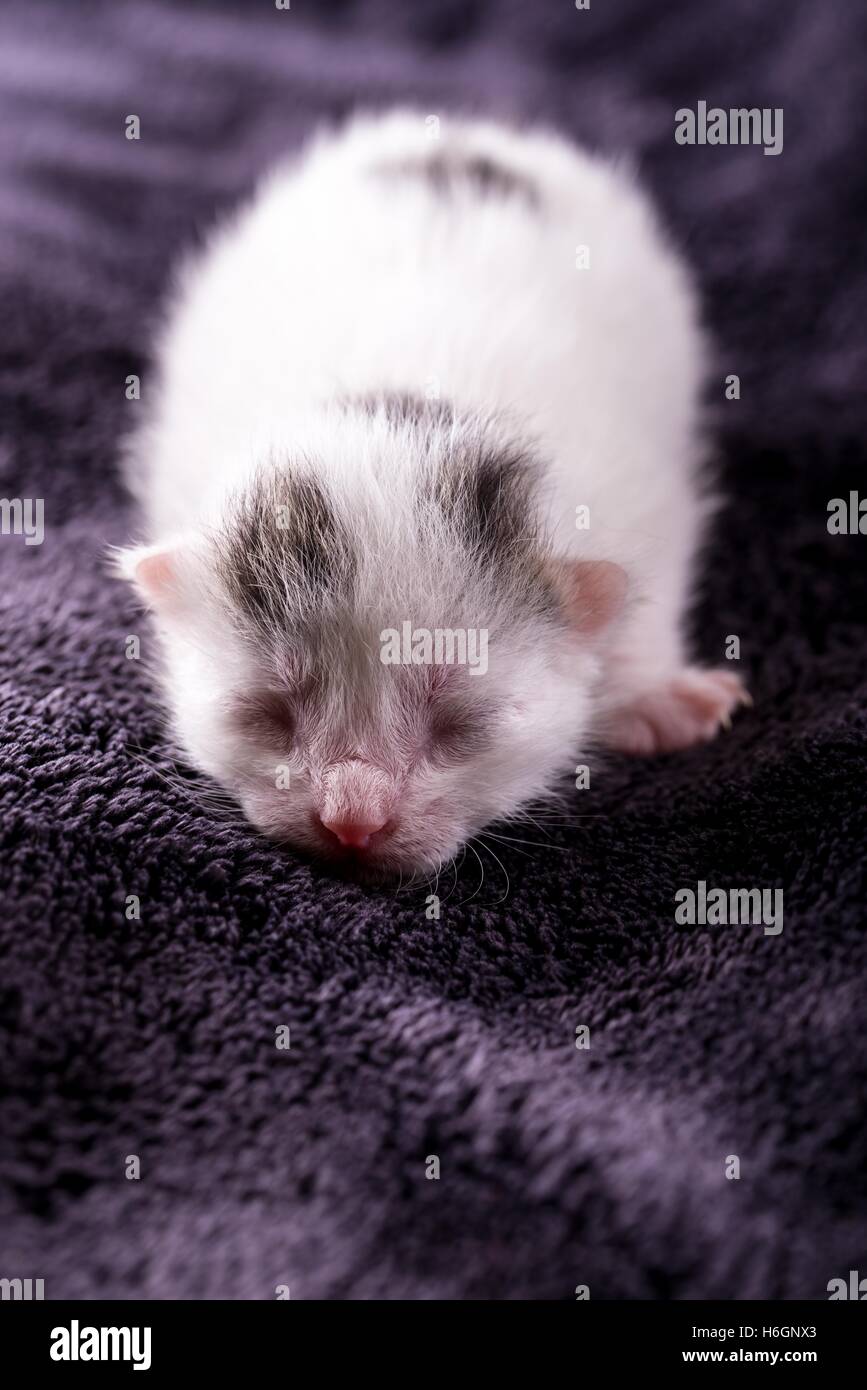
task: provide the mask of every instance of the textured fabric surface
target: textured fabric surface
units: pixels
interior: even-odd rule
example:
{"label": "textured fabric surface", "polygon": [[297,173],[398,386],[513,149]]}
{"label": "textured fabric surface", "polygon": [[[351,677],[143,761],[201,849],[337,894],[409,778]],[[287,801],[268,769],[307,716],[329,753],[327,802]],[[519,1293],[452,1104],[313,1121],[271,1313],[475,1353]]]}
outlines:
{"label": "textured fabric surface", "polygon": [[[573,1297],[579,1283],[595,1298],[826,1297],[827,1281],[867,1261],[867,1189],[864,883],[867,537],[828,535],[827,500],[866,485],[867,270],[864,255],[867,9],[854,3],[608,0],[580,13],[567,3],[348,3],[270,6],[18,3],[0,9],[0,496],[45,498],[45,544],[0,535],[0,874],[4,886],[0,944],[0,1276],[43,1277],[50,1297],[270,1298],[281,1283],[297,1298]],[[424,891],[374,891],[338,881],[202,809],[160,747],[160,715],[147,690],[154,642],[128,591],[106,576],[103,551],[135,527],[116,472],[117,442],[140,405],[125,399],[125,377],[137,372],[148,395],[150,330],[174,259],[245,193],[268,162],[352,107],[410,101],[441,116],[456,108],[541,118],[599,149],[630,151],[697,272],[719,352],[714,421],[728,508],[714,529],[694,618],[697,654],[719,662],[726,634],[738,634],[755,706],[712,746],[660,760],[594,762],[591,789],[568,795],[561,823],[500,854],[511,881],[489,860],[483,886],[473,857],[443,880],[441,920],[426,920]],[[698,102],[785,108],[785,151],[677,146],[673,111]],[[697,883],[785,890],[785,928],[676,926],[674,893]],[[722,379],[738,372],[742,399],[725,402]],[[125,659],[129,633],[142,635],[142,660]],[[141,117],[141,141],[123,138],[129,113]],[[274,1047],[279,1024],[291,1027],[291,1050]],[[725,1179],[726,1156],[740,1157],[740,1180]],[[130,1154],[141,1157],[141,1180],[124,1176]],[[125,917],[128,895],[140,897],[140,921]],[[590,1050],[575,1049],[580,1024],[590,1026]],[[440,1157],[440,1180],[425,1177],[427,1156]]]}

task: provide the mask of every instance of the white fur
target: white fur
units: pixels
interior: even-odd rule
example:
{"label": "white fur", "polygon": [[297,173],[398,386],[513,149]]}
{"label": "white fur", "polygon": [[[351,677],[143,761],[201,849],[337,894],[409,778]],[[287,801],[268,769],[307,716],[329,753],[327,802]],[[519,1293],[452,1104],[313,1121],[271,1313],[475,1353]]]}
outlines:
{"label": "white fur", "polygon": [[[376,425],[362,438],[339,430],[329,403],[337,396],[393,390],[452,399],[459,409],[503,412],[536,438],[548,463],[543,508],[554,546],[565,557],[615,560],[629,573],[632,603],[610,649],[584,652],[571,688],[563,654],[512,653],[511,677],[520,689],[515,706],[534,700],[533,729],[510,751],[510,775],[489,765],[492,794],[440,837],[429,855],[415,845],[415,858],[433,864],[490,815],[514,812],[523,800],[547,789],[557,769],[569,766],[595,707],[627,709],[648,690],[662,689],[683,667],[681,624],[705,507],[698,481],[699,399],[706,355],[689,276],[663,236],[630,171],[591,157],[551,134],[512,132],[492,123],[445,119],[433,140],[422,116],[400,113],[356,120],[340,136],[319,138],[303,158],[278,169],[183,269],[159,349],[160,381],[150,420],[130,448],[129,480],[141,503],[150,544],[191,536],[220,517],[224,499],[263,458],[301,452],[317,462],[354,529],[400,544],[407,531],[415,462],[410,451]],[[180,648],[194,631],[200,648],[216,615],[199,608],[186,625],[166,620],[172,681],[188,692],[174,701],[180,736],[196,763],[238,790],[219,753],[219,694],[208,683],[243,680],[243,656],[221,635],[224,674]],[[446,155],[450,150],[491,159],[530,179],[540,193],[538,208],[521,198],[459,188],[443,198],[422,179],[383,179],[370,172],[377,163]],[[576,507],[590,506],[590,530],[575,528]],[[589,247],[589,269],[576,268],[576,247]],[[563,679],[539,680],[548,659]]]}

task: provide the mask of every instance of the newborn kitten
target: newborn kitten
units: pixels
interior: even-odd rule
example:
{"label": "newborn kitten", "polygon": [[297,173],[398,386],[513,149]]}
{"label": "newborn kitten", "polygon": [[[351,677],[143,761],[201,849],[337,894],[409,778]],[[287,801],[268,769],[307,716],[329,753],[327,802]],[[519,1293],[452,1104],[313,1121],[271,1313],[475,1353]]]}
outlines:
{"label": "newborn kitten", "polygon": [[190,760],[235,796],[252,822],[271,837],[378,872],[435,869],[484,826],[548,792],[593,738],[634,754],[679,749],[712,736],[746,694],[735,674],[689,666],[680,630],[706,504],[699,483],[699,395],[705,358],[689,276],[661,235],[649,205],[628,175],[545,133],[519,134],[485,121],[446,121],[433,133],[422,117],[400,113],[357,120],[269,178],[249,205],[222,225],[183,271],[159,350],[160,382],[150,419],[130,445],[130,481],[143,507],[150,544],[122,552],[119,564],[156,615],[163,639],[166,692],[178,738]]}

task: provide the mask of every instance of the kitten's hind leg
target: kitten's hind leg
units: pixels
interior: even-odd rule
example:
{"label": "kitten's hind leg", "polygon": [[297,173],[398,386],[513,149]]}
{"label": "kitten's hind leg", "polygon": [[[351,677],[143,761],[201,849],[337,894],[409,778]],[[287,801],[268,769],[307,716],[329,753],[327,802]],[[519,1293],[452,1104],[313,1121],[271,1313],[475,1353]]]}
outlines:
{"label": "kitten's hind leg", "polygon": [[680,750],[713,738],[720,728],[727,728],[737,707],[752,703],[740,676],[730,669],[704,669],[687,663],[675,614],[678,607],[671,592],[667,602],[650,603],[634,613],[609,656],[596,729],[604,745],[620,751],[642,755]]}
{"label": "kitten's hind leg", "polygon": [[713,738],[720,729],[729,727],[733,713],[739,705],[752,703],[739,675],[726,670],[685,667],[671,675],[638,691],[601,715],[599,729],[603,743],[619,751],[642,755],[680,750]]}

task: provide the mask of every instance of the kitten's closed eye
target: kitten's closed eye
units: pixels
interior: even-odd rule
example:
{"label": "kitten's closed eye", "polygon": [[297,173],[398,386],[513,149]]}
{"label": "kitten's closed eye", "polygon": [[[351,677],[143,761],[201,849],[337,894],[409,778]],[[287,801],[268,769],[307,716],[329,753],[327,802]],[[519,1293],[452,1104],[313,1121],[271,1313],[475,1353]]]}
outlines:
{"label": "kitten's closed eye", "polygon": [[232,708],[232,721],[238,731],[261,742],[286,748],[291,747],[297,726],[297,715],[290,696],[283,692],[275,691],[243,693],[235,698]]}
{"label": "kitten's closed eye", "polygon": [[470,709],[456,705],[447,705],[434,710],[429,731],[429,755],[433,761],[454,761],[472,756],[484,750],[490,742],[490,723],[484,710]]}

